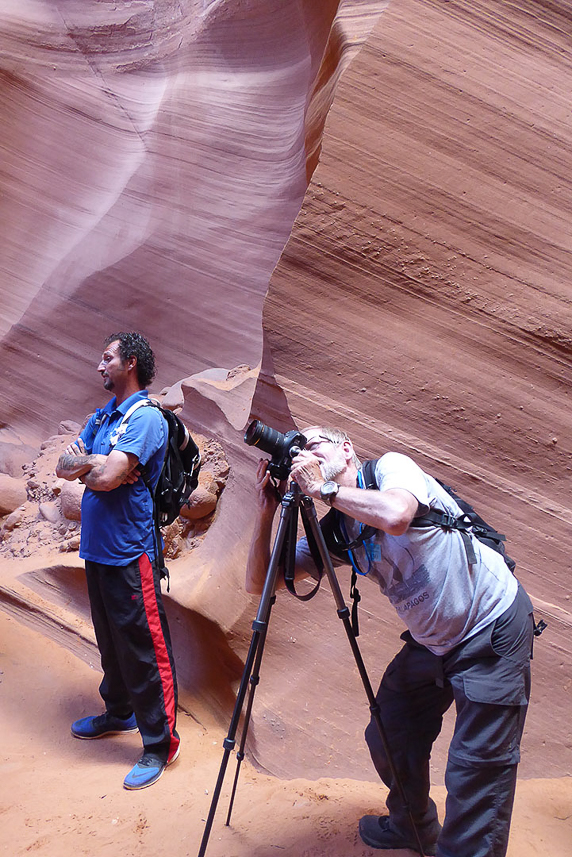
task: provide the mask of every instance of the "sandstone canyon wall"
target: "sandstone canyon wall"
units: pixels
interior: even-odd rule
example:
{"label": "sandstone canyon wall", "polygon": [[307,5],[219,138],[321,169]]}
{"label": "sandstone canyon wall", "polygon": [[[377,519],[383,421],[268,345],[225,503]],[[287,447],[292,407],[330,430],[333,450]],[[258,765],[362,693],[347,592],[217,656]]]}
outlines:
{"label": "sandstone canyon wall", "polygon": [[[169,603],[184,705],[198,717],[228,718],[257,605],[241,587],[253,509],[252,482],[256,456],[241,440],[251,415],[281,429],[327,420],[347,428],[365,458],[390,448],[411,453],[422,466],[456,486],[508,536],[519,574],[549,628],[535,649],[535,691],[526,734],[523,776],[563,775],[572,765],[568,699],[572,677],[570,634],[570,267],[571,152],[569,18],[566,4],[469,2],[293,2],[16,3],[10,0],[0,13],[2,195],[0,397],[3,449],[37,461],[27,499],[60,503],[50,468],[66,436],[62,420],[80,421],[104,398],[94,369],[105,333],[133,327],[148,335],[158,355],[158,386],[196,432],[220,443],[229,466],[216,511],[194,549],[172,561]],[[306,606],[281,593],[273,614],[251,733],[251,753],[259,765],[280,776],[372,776],[361,736],[368,710],[331,597],[324,589]],[[46,540],[41,550],[13,555],[4,562],[3,606],[95,661],[79,559]],[[363,583],[361,647],[374,684],[398,643],[399,623]],[[434,758],[436,774],[442,772],[448,724]]]}

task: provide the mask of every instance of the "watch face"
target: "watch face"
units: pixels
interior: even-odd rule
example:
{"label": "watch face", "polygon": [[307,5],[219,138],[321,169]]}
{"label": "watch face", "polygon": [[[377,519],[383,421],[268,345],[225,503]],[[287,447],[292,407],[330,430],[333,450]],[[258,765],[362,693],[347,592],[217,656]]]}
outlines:
{"label": "watch face", "polygon": [[339,485],[333,481],[326,481],[321,487],[320,491],[321,497],[326,503],[331,504],[332,499],[337,495],[339,489]]}

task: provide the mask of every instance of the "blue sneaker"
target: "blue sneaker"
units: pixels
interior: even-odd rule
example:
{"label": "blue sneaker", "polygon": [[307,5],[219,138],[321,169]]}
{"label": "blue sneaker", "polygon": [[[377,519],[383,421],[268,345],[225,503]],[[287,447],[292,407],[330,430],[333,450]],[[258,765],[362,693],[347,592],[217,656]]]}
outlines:
{"label": "blue sneaker", "polygon": [[142,756],[125,778],[124,783],[124,788],[132,790],[141,789],[153,785],[162,775],[166,767],[173,763],[179,757],[179,746],[171,759],[167,761],[163,758],[155,754],[146,752]]}
{"label": "blue sneaker", "polygon": [[71,727],[72,735],[77,738],[86,739],[94,739],[109,735],[124,733],[130,733],[138,731],[135,715],[133,713],[126,719],[119,718],[106,712],[104,714],[96,716],[89,716],[78,720],[73,723]]}

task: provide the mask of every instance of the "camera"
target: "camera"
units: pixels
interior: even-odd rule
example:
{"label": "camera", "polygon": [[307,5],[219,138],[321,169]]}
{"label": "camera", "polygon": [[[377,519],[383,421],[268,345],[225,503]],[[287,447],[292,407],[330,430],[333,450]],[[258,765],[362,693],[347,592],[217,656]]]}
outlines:
{"label": "camera", "polygon": [[302,450],[306,443],[306,438],[296,430],[292,430],[284,434],[264,424],[258,420],[254,420],[249,425],[244,437],[244,442],[248,445],[257,447],[272,456],[268,469],[272,477],[279,481],[287,479],[291,470],[292,458]]}

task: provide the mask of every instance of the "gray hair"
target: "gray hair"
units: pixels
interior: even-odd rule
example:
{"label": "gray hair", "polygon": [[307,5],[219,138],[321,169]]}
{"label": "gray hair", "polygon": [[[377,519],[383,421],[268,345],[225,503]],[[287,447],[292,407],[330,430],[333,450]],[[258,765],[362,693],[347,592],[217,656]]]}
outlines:
{"label": "gray hair", "polygon": [[[329,426],[311,426],[310,428],[317,429],[322,437],[327,439],[335,444],[340,444],[346,441],[352,443],[347,433],[338,428]],[[354,450],[351,461],[359,471],[361,464]]]}

